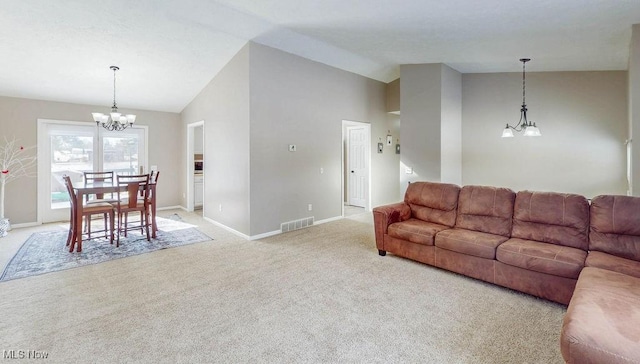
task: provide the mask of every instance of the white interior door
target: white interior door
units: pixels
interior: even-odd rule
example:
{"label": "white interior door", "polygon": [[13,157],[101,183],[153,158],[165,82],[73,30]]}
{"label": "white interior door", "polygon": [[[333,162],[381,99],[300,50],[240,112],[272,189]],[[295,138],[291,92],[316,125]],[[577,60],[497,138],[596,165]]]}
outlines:
{"label": "white interior door", "polygon": [[348,133],[348,197],[349,204],[353,206],[366,207],[368,191],[368,169],[366,152],[367,150],[367,135],[365,127],[350,127],[347,129]]}

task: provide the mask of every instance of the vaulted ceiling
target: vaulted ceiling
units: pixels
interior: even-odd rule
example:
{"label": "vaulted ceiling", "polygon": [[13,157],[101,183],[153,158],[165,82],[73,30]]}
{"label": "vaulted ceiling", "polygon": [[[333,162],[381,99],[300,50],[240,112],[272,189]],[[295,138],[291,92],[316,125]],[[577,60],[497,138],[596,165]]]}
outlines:
{"label": "vaulted ceiling", "polygon": [[118,107],[180,112],[248,41],[260,43],[332,66],[385,82],[398,78],[400,64],[445,63],[463,73],[488,72],[518,72],[521,68],[518,58],[527,57],[534,59],[527,65],[527,71],[592,70],[627,70],[631,25],[640,22],[640,0],[446,0],[135,0],[74,0],[56,1],[34,0],[2,0],[0,7],[0,95],[7,96],[109,106],[113,98],[111,64],[121,67],[117,77]]}

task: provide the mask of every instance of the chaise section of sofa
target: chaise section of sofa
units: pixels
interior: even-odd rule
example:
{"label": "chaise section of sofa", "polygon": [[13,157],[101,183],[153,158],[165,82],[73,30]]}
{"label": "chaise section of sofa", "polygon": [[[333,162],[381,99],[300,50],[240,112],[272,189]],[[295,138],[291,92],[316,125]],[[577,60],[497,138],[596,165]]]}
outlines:
{"label": "chaise section of sofa", "polygon": [[566,363],[640,363],[640,286],[640,197],[601,195],[592,199],[590,209],[590,220],[589,251],[584,268],[580,274],[576,288],[565,316],[561,333],[561,351]]}
{"label": "chaise section of sofa", "polygon": [[438,233],[435,240],[435,266],[493,283],[494,281],[496,250],[499,245],[510,239],[515,196],[515,192],[507,188],[469,185],[462,187],[459,195],[457,216],[456,223],[453,229],[444,230]]}
{"label": "chaise section of sofa", "polygon": [[495,283],[510,288],[564,304],[569,304],[578,277],[587,257],[589,220],[589,203],[582,195],[547,192],[519,191],[516,195],[514,207],[513,225],[510,239],[500,245],[496,250]]}
{"label": "chaise section of sofa", "polygon": [[455,223],[458,198],[460,187],[452,184],[429,182],[415,182],[408,185],[403,203],[377,207],[373,209],[376,243],[380,255],[384,255],[388,252],[427,264],[435,265],[434,243],[436,234],[441,231],[453,227]]}
{"label": "chaise section of sofa", "polygon": [[581,273],[571,302],[564,317],[560,341],[562,355],[565,361],[572,364],[595,363],[640,363],[640,326],[638,322],[640,318],[640,278],[604,269],[589,267],[585,267]]}

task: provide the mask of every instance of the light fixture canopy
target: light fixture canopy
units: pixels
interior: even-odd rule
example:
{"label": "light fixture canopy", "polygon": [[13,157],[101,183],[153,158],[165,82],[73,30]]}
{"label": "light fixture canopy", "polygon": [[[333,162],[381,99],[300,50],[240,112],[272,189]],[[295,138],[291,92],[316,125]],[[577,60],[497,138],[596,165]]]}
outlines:
{"label": "light fixture canopy", "polygon": [[136,115],[132,114],[122,115],[118,110],[116,102],[116,72],[120,68],[116,66],[110,66],[110,69],[113,70],[114,75],[113,100],[113,104],[111,109],[111,113],[107,114],[96,112],[92,113],[93,120],[96,122],[96,125],[102,125],[106,129],[110,131],[121,131],[133,125],[136,119]]}
{"label": "light fixture canopy", "polygon": [[527,109],[525,99],[526,84],[525,71],[525,64],[531,60],[528,58],[521,58],[520,60],[523,65],[522,77],[523,91],[522,95],[523,99],[521,107],[521,114],[519,122],[514,126],[512,126],[507,123],[505,129],[503,129],[502,136],[503,138],[510,137],[514,137],[513,131],[519,132],[524,131],[523,136],[541,136],[541,132],[534,122],[527,120]]}

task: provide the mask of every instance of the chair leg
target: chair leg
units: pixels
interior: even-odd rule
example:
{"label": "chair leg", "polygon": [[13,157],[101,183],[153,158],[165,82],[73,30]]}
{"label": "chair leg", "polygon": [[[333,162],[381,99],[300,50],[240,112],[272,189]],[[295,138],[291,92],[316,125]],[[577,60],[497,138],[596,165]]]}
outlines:
{"label": "chair leg", "polygon": [[104,223],[105,237],[106,238],[108,237],[107,222],[108,217],[108,213],[104,213],[103,216]]}
{"label": "chair leg", "polygon": [[69,246],[71,242],[73,235],[75,220],[72,215],[69,227],[68,238],[67,236],[66,246]]}
{"label": "chair leg", "polygon": [[69,252],[73,252],[75,247],[77,235],[77,227],[75,227],[73,231],[73,232],[70,245],[69,246]]}
{"label": "chair leg", "polygon": [[[115,216],[115,211],[112,210],[110,214],[109,213],[110,219],[110,244],[113,244],[114,238],[114,234]],[[119,247],[119,244],[116,244],[117,247]]]}
{"label": "chair leg", "polygon": [[116,235],[117,243],[116,242],[116,247],[119,247],[120,233],[121,229],[122,217],[122,213],[118,213],[118,218]]}
{"label": "chair leg", "polygon": [[86,226],[87,230],[88,238],[91,238],[91,215],[87,215],[86,218]]}
{"label": "chair leg", "polygon": [[[147,241],[150,241],[149,224],[149,217],[147,213],[144,213],[144,226],[146,230],[146,233]],[[142,221],[142,217],[141,215],[141,219]]]}
{"label": "chair leg", "polygon": [[126,211],[124,214],[124,236],[127,237],[128,223],[128,214]]}

